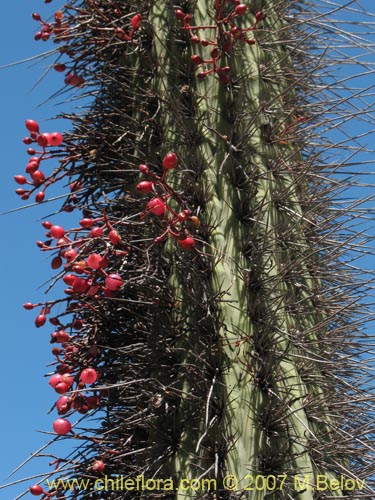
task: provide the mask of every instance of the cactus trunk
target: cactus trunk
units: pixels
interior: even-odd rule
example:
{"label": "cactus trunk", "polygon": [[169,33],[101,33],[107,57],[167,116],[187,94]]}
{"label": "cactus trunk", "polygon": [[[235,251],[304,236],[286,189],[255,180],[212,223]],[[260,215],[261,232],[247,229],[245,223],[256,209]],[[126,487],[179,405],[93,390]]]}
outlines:
{"label": "cactus trunk", "polygon": [[[360,482],[371,475],[366,465],[373,454],[371,436],[350,424],[350,416],[359,409],[350,384],[352,366],[362,370],[361,360],[355,361],[357,343],[347,344],[346,337],[356,335],[356,294],[359,284],[341,259],[342,246],[333,235],[340,234],[341,224],[333,219],[331,198],[336,183],[324,159],[325,150],[311,141],[323,126],[313,92],[320,81],[320,55],[314,55],[316,38],[300,3],[280,0],[253,1],[246,5],[226,0],[195,0],[178,5],[166,0],[117,3],[105,1],[82,1],[80,10],[67,10],[75,28],[69,45],[77,74],[84,73],[93,101],[85,115],[66,114],[74,123],[74,131],[66,136],[65,174],[81,187],[68,196],[64,210],[83,210],[83,216],[100,221],[104,234],[71,244],[80,254],[64,271],[80,273],[74,265],[77,260],[96,290],[72,288],[68,293],[66,315],[58,316],[57,328],[72,328],[79,319],[81,328],[73,334],[74,356],[63,343],[65,361],[75,374],[88,364],[97,366],[101,379],[92,389],[100,398],[100,427],[93,426],[89,437],[77,427],[76,438],[84,440],[76,455],[65,464],[70,476],[100,480],[104,473],[92,469],[93,460],[104,460],[106,477],[172,480],[173,489],[92,492],[90,498],[202,498],[267,500],[276,499],[359,498]],[[87,262],[93,251],[108,259],[96,271]],[[123,285],[111,291],[106,279],[109,273],[121,277]],[[134,186],[146,180],[154,183],[151,192],[140,194]],[[154,198],[166,206],[165,214],[153,212],[149,203]],[[164,166],[168,152],[177,156],[177,167]],[[88,394],[76,375],[76,391]],[[346,480],[358,481],[352,491],[346,487]],[[115,229],[120,239],[115,241],[109,232]]]}

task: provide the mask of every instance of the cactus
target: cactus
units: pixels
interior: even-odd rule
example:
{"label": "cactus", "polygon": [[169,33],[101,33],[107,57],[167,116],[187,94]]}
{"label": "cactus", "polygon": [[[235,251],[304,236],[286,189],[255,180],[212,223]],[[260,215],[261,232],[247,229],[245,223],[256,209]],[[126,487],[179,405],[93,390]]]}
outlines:
{"label": "cactus", "polygon": [[[68,457],[57,459],[57,470],[46,477],[56,487],[46,491],[36,484],[29,491],[44,498],[231,498],[268,499],[369,498],[374,492],[371,485],[374,458],[371,395],[365,375],[370,366],[361,358],[361,332],[370,314],[360,300],[367,292],[364,275],[342,257],[363,248],[360,230],[354,234],[352,206],[336,207],[334,199],[350,182],[334,174],[351,159],[330,161],[327,154],[337,146],[315,139],[334,130],[340,113],[353,114],[337,80],[331,85],[329,67],[338,63],[331,57],[322,66],[323,49],[335,38],[338,46],[347,35],[330,17],[335,5],[317,0],[317,15],[313,4],[278,0],[242,2],[222,0],[118,2],[107,0],[73,0],[48,23],[33,15],[42,27],[36,38],[54,38],[64,62],[54,62],[55,70],[65,72],[65,83],[91,100],[85,113],[67,112],[61,115],[72,122],[72,132],[43,135],[38,124],[27,122],[31,143],[36,141],[43,151],[27,169],[33,183],[30,191],[18,190],[24,200],[36,193],[36,202],[44,202],[49,184],[62,180],[70,187],[61,210],[72,213],[72,229],[62,228],[57,217],[43,223],[48,232],[47,241],[39,242],[40,250],[53,253],[52,267],[67,286],[64,298],[24,306],[37,311],[36,326],[41,328],[49,318],[55,330],[50,337],[57,366],[50,384],[61,396],[56,406],[60,417],[54,423],[55,433],[80,443]],[[64,492],[59,479],[87,480],[86,487]],[[50,156],[58,158],[58,167],[48,176],[39,172]],[[151,487],[142,491],[140,481],[126,492],[123,481],[139,477]],[[121,485],[107,482],[121,477]],[[165,483],[152,488],[159,478]]]}

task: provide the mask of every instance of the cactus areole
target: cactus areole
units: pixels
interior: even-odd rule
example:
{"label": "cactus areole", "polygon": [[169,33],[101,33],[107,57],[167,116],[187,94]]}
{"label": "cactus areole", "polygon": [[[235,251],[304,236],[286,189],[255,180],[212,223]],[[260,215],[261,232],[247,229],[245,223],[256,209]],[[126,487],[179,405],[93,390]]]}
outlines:
{"label": "cactus areole", "polygon": [[[142,498],[193,499],[310,500],[328,498],[371,498],[373,491],[374,457],[371,397],[365,375],[370,368],[361,356],[361,327],[369,319],[361,304],[363,275],[342,257],[346,251],[362,249],[351,225],[353,210],[332,201],[343,188],[334,173],[353,164],[351,160],[329,159],[339,148],[326,140],[339,117],[342,124],[360,107],[355,99],[366,99],[366,91],[353,90],[351,98],[341,94],[341,81],[333,78],[337,60],[327,47],[336,47],[341,57],[349,39],[348,26],[330,18],[341,7],[330,1],[238,0],[153,1],[72,0],[45,22],[42,14],[32,14],[39,27],[35,39],[56,42],[60,58],[51,62],[72,95],[90,96],[90,105],[81,113],[67,111],[64,115],[72,124],[71,131],[51,132],[30,118],[26,122],[28,137],[23,139],[31,158],[24,174],[15,176],[20,198],[46,202],[51,183],[68,186],[62,209],[72,222],[59,221],[59,213],[43,225],[46,241],[38,241],[39,249],[50,254],[59,279],[66,287],[62,296],[41,304],[27,303],[24,308],[34,310],[35,326],[48,331],[55,363],[48,383],[59,393],[56,416],[68,414],[52,423],[59,439],[74,440],[75,451],[60,459],[61,477],[89,479],[86,490],[65,491],[63,498],[124,499]],[[133,489],[94,488],[104,475],[108,479],[134,480]],[[47,164],[56,156],[60,166],[52,171]],[[42,491],[38,486],[28,486],[33,496]],[[359,16],[360,5],[355,3],[353,17]],[[347,136],[339,143],[346,152]],[[59,490],[48,494],[59,499]]]}

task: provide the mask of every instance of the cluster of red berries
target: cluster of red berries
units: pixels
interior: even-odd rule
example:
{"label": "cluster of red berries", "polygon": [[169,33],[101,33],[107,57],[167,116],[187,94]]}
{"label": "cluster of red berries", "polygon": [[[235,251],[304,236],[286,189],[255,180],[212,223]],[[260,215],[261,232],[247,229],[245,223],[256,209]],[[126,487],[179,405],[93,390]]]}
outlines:
{"label": "cluster of red berries", "polygon": [[[63,21],[64,14],[60,9],[54,13],[54,23],[45,22],[38,13],[33,13],[32,18],[36,21],[40,22],[41,28],[36,34],[34,38],[36,41],[40,40],[45,41],[49,40],[52,35],[54,36],[54,42],[59,43],[63,42],[68,43],[71,37],[70,28],[69,23]],[[82,75],[78,75],[74,72],[68,71],[64,79],[65,84],[77,87],[81,87],[85,83],[85,79]],[[61,63],[56,63],[53,68],[58,72],[65,72],[67,68],[65,64]],[[61,52],[67,51],[62,49]]]}
{"label": "cluster of red berries", "polygon": [[[23,139],[24,144],[31,146],[26,151],[31,157],[26,166],[25,173],[29,175],[30,179],[29,181],[25,175],[16,175],[14,178],[17,184],[22,185],[29,185],[33,187],[28,190],[21,188],[16,189],[16,194],[20,196],[22,200],[27,200],[34,191],[36,191],[35,200],[39,203],[45,200],[45,191],[48,186],[56,181],[56,171],[51,176],[47,177],[40,167],[43,160],[51,159],[53,156],[47,148],[61,146],[64,140],[63,136],[60,132],[46,133],[40,133],[39,124],[33,120],[26,120],[26,127],[29,132],[29,136]],[[30,145],[34,143],[42,149],[38,151]]]}
{"label": "cluster of red berries", "polygon": [[[195,240],[190,233],[186,223],[189,223],[193,229],[197,229],[200,224],[198,217],[192,215],[190,210],[186,208],[184,202],[171,186],[166,181],[168,173],[176,167],[178,163],[178,158],[176,152],[169,152],[164,157],[162,161],[164,173],[160,176],[150,171],[149,167],[143,164],[139,166],[140,172],[152,179],[139,182],[136,187],[137,191],[142,194],[151,194],[152,198],[148,202],[145,209],[142,214],[143,219],[148,213],[162,218],[166,226],[165,231],[159,236],[154,239],[154,243],[159,243],[165,239],[170,234],[182,249],[189,250],[194,249],[196,244]],[[180,212],[175,211],[167,201],[171,198],[180,206]]]}
{"label": "cluster of red berries", "polygon": [[[247,5],[238,0],[216,0],[214,5],[215,11],[215,24],[206,26],[200,26],[192,25],[192,15],[184,12],[180,9],[175,9],[175,16],[183,25],[183,29],[189,33],[191,43],[195,45],[200,45],[204,47],[210,47],[210,57],[206,59],[197,54],[191,55],[191,63],[198,68],[203,68],[210,66],[197,74],[198,79],[204,79],[207,75],[212,74],[216,75],[222,83],[227,84],[230,82],[230,77],[231,67],[220,62],[225,56],[229,56],[232,51],[233,44],[238,41],[252,45],[256,42],[253,37],[249,37],[249,34],[255,30],[259,22],[264,18],[264,14],[260,11],[255,14],[255,19],[252,25],[246,28],[241,27],[234,21],[247,13]],[[209,29],[214,30],[215,37],[212,41],[205,38],[200,38],[199,31]]]}
{"label": "cluster of red berries", "polygon": [[[48,41],[52,35],[55,43],[65,43],[64,47],[59,50],[63,54],[74,55],[74,51],[69,50],[69,43],[72,37],[71,28],[70,24],[64,20],[64,14],[62,10],[57,10],[54,15],[54,22],[45,22],[38,13],[33,13],[32,17],[35,21],[39,22],[41,26],[40,30],[36,33],[34,39],[37,40]],[[114,26],[112,29],[96,27],[95,31],[97,34],[101,32],[107,37],[110,30],[119,39],[125,41],[132,41],[136,32],[140,28],[142,21],[142,17],[140,13],[136,13],[131,19],[130,24],[130,31],[127,35],[123,28]],[[68,70],[65,75],[64,84],[76,87],[82,87],[85,82],[85,77],[73,71]],[[62,73],[67,71],[66,64],[57,62],[53,67],[58,72]],[[99,37],[94,43],[108,43],[105,37],[102,41]]]}

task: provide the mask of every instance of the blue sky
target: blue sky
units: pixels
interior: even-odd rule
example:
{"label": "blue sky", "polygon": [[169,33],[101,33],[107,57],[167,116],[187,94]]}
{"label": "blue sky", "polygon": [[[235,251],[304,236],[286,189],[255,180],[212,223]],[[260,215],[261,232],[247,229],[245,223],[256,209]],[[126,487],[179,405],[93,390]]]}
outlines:
{"label": "blue sky", "polygon": [[[2,348],[4,355],[0,364],[0,379],[4,385],[1,392],[0,437],[2,452],[0,464],[0,484],[7,482],[6,476],[33,452],[46,442],[47,437],[35,430],[51,430],[55,414],[46,414],[56,399],[44,376],[47,371],[46,364],[52,361],[51,348],[49,341],[50,327],[35,329],[33,324],[35,313],[23,310],[22,303],[29,301],[36,301],[44,296],[44,284],[52,275],[48,258],[35,246],[35,241],[43,238],[43,230],[38,219],[58,208],[57,204],[40,206],[16,212],[0,217],[0,226],[3,237],[0,247],[0,258],[2,290],[0,305],[0,312],[2,320]],[[54,131],[66,126],[65,122],[50,121],[61,109],[54,101],[38,106],[62,86],[62,76],[52,71],[32,90],[34,85],[47,68],[47,64],[43,61],[36,64],[32,62],[0,70],[0,104],[2,125],[0,134],[2,179],[0,185],[0,212],[8,211],[24,205],[14,193],[16,186],[13,180],[14,174],[22,174],[27,160],[22,138],[27,135],[24,123],[27,118],[37,119],[45,131]],[[39,12],[45,17],[57,9],[56,1],[46,6],[42,1],[14,0],[5,3],[2,7],[2,28],[0,32],[0,65],[28,58],[53,47],[53,43],[33,42],[33,35],[39,25],[30,18],[33,10]],[[39,473],[49,470],[46,462],[34,461],[12,479]],[[13,498],[35,481],[31,481],[0,493],[1,499]],[[362,5],[375,12],[374,0],[363,0]],[[371,255],[362,264],[369,268],[374,268],[374,259]],[[350,196],[357,197],[360,190],[352,190]],[[52,220],[61,221],[61,217],[57,216]],[[361,190],[361,195],[366,194],[366,190]]]}

